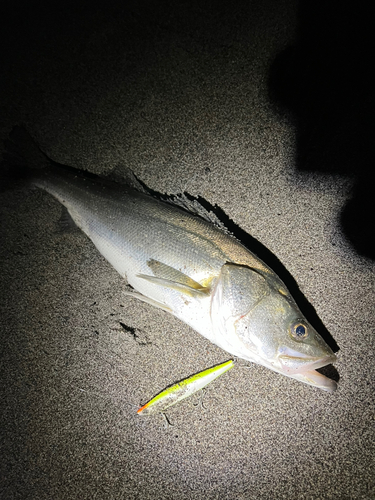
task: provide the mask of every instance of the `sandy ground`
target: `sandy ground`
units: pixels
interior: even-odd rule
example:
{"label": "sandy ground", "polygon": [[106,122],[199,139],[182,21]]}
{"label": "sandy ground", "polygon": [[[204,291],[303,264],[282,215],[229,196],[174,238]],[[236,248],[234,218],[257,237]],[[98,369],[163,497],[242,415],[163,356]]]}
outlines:
{"label": "sandy ground", "polygon": [[[315,311],[327,336],[338,349],[337,374],[340,378],[337,393],[328,394],[243,361],[207,388],[202,402],[194,396],[166,412],[172,425],[166,428],[162,415],[140,418],[135,410],[167,385],[231,357],[172,316],[123,295],[124,283],[83,234],[62,234],[55,229],[62,210],[58,202],[39,190],[1,193],[1,448],[0,498],[5,499],[285,499],[369,499],[375,496],[374,328],[375,270],[370,248],[351,244],[339,218],[351,195],[361,163],[351,169],[302,169],[298,162],[301,131],[288,108],[279,109],[271,99],[270,79],[276,58],[297,40],[301,22],[295,2],[238,2],[236,6],[218,2],[143,2],[109,4],[101,12],[79,3],[63,4],[53,13],[49,7],[2,7],[1,139],[18,123],[24,123],[43,149],[54,160],[103,174],[126,165],[153,190],[169,193],[185,190],[221,208],[243,231],[257,239],[279,259]],[[324,145],[312,133],[310,139],[323,157]],[[321,126],[329,131],[331,122],[324,116]],[[374,215],[370,212],[367,224],[371,230]]]}

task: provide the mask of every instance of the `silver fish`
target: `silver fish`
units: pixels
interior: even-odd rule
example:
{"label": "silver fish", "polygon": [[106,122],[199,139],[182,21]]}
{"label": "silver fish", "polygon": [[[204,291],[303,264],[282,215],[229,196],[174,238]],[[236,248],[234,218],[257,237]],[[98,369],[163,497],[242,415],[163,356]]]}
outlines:
{"label": "silver fish", "polygon": [[[99,251],[135,290],[131,295],[173,314],[209,340],[234,356],[263,365],[274,371],[332,393],[337,387],[337,383],[315,370],[335,362],[336,356],[303,315],[283,282],[269,267],[235,238],[207,220],[128,186],[59,165],[43,157],[43,168],[33,170],[31,180],[32,184],[48,192],[64,205],[77,226],[89,237]],[[28,138],[28,150],[33,139]],[[38,156],[34,144],[34,158]]]}

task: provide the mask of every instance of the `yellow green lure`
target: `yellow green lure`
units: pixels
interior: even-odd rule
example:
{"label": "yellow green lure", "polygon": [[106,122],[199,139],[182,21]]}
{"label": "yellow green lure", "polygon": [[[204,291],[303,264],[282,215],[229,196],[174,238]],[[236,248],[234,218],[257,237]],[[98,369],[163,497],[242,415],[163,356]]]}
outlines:
{"label": "yellow green lure", "polygon": [[203,388],[211,382],[234,366],[234,360],[230,360],[226,362],[215,366],[198,373],[171,386],[164,390],[139,409],[137,412],[139,414],[148,415],[153,413],[160,412],[188,397]]}

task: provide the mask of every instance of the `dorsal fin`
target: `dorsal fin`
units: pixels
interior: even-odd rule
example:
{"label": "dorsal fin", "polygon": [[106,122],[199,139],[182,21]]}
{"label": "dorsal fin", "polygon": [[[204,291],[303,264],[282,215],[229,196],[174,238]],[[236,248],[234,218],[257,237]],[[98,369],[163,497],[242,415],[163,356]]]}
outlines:
{"label": "dorsal fin", "polygon": [[[232,234],[211,208],[207,208],[203,205],[204,199],[200,197],[197,198],[192,196],[185,192],[174,195],[172,195],[166,199],[162,200],[185,210],[188,212],[198,216],[210,223],[215,225],[227,234],[232,235]],[[206,202],[209,207],[210,204]]]}

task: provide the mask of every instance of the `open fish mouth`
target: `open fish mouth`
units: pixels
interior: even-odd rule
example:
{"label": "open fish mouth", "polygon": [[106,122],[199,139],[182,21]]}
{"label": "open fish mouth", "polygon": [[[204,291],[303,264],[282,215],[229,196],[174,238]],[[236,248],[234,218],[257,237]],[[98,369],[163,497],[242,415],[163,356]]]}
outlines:
{"label": "open fish mouth", "polygon": [[280,371],[285,375],[321,389],[330,392],[334,392],[337,388],[337,382],[317,371],[317,369],[324,367],[335,362],[337,358],[335,354],[333,353],[320,357],[312,357],[297,352],[295,356],[290,352],[287,354],[283,354],[278,357],[281,367]]}

